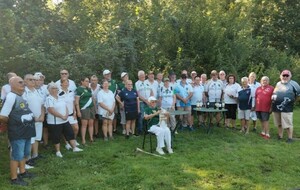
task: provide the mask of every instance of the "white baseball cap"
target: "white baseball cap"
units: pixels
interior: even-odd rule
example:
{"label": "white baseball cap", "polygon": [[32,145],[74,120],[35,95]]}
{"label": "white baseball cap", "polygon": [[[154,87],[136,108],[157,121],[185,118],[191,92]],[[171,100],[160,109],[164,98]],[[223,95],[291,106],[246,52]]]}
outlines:
{"label": "white baseball cap", "polygon": [[125,77],[124,76],[128,74],[129,73],[123,72],[121,74],[121,78]]}
{"label": "white baseball cap", "polygon": [[40,79],[41,77],[44,78],[46,77],[40,72],[36,72],[34,75],[35,80],[36,79]]}
{"label": "white baseball cap", "polygon": [[106,69],[106,70],[103,71],[103,75],[106,75],[112,73],[110,71]]}
{"label": "white baseball cap", "polygon": [[157,101],[157,100],[154,96],[150,96],[148,99],[148,102],[153,101]]}

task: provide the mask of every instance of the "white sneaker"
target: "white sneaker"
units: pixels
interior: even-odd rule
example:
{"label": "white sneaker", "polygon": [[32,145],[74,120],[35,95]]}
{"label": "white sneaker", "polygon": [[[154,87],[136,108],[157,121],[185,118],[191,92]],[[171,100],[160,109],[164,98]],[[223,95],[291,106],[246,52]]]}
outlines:
{"label": "white sneaker", "polygon": [[27,164],[25,164],[25,169],[28,170],[26,169],[30,169],[34,168],[34,167]]}
{"label": "white sneaker", "polygon": [[126,130],[124,129],[123,128],[122,134],[125,135],[126,134]]}
{"label": "white sneaker", "polygon": [[19,166],[17,169],[17,174],[21,173],[20,172]]}
{"label": "white sneaker", "polygon": [[174,153],[172,148],[168,148],[167,150],[169,154],[173,154]]}
{"label": "white sneaker", "polygon": [[71,145],[68,143],[65,145],[66,150],[67,149],[68,150],[72,149]]}
{"label": "white sneaker", "polygon": [[56,151],[56,156],[62,158],[63,156],[59,150],[57,153]]}
{"label": "white sneaker", "polygon": [[160,155],[164,155],[165,154],[163,150],[161,149],[163,148],[158,148],[157,146],[156,150]]}
{"label": "white sneaker", "polygon": [[76,146],[79,146],[80,145],[77,141],[76,139],[75,142]]}
{"label": "white sneaker", "polygon": [[73,150],[73,152],[79,152],[83,151],[83,150],[77,147],[76,146]]}

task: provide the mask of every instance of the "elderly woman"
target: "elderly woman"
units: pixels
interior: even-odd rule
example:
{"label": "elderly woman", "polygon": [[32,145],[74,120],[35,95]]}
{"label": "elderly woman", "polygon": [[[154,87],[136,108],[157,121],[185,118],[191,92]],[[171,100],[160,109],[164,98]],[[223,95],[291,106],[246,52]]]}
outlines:
{"label": "elderly woman", "polygon": [[254,98],[255,94],[248,84],[248,79],[247,77],[243,77],[241,80],[241,82],[242,86],[238,92],[238,117],[241,121],[241,127],[242,127],[240,132],[245,132],[247,135],[249,132],[249,128],[248,124],[251,110],[254,110],[254,103],[255,99]]}
{"label": "elderly woman", "polygon": [[157,106],[157,100],[155,97],[151,96],[147,99],[150,104],[150,106],[145,108],[145,112],[144,119],[149,121],[148,122],[148,126],[151,126],[149,130],[148,131],[155,134],[157,138],[157,146],[156,151],[161,155],[165,154],[162,148],[166,147],[165,146],[165,141],[167,146],[167,151],[172,155],[173,151],[171,147],[171,134],[170,130],[167,125],[167,121],[169,117],[169,113],[165,110],[158,110]]}
{"label": "elderly woman", "polygon": [[89,87],[89,78],[85,77],[84,76],[81,80],[81,86],[78,87],[76,91],[75,102],[76,109],[78,118],[81,118],[81,129],[82,143],[83,145],[87,144],[85,139],[87,127],[88,127],[89,134],[90,138],[90,142],[93,142],[93,131],[94,125],[93,127],[94,122],[95,114],[94,102],[92,96],[92,92],[90,88]]}
{"label": "elderly woman", "polygon": [[69,112],[66,103],[62,100],[58,98],[58,86],[53,82],[52,82],[48,84],[48,87],[49,95],[46,99],[45,106],[48,112],[47,117],[47,122],[51,133],[51,138],[55,146],[56,154],[57,157],[63,157],[60,151],[60,139],[63,134],[65,138],[70,144],[73,149],[73,152],[78,152],[83,150],[77,147],[76,148],[76,143],[74,139],[74,133],[68,119]]}
{"label": "elderly woman", "polygon": [[98,108],[98,114],[101,115],[102,121],[102,129],[104,137],[104,141],[108,141],[108,134],[110,139],[113,139],[112,123],[114,118],[115,100],[113,92],[110,90],[109,89],[109,84],[108,80],[104,79],[102,82],[102,90],[98,92],[97,96]]}
{"label": "elderly woman", "polygon": [[121,108],[124,108],[125,112],[126,124],[126,133],[125,138],[128,139],[130,131],[135,135],[135,126],[136,120],[138,117],[138,113],[140,112],[140,108],[139,105],[140,105],[138,96],[137,91],[133,89],[133,85],[132,80],[127,80],[125,83],[125,87],[116,97],[116,99],[119,103]]}
{"label": "elderly woman", "polygon": [[[71,90],[69,90],[69,80],[65,79],[63,79],[59,82],[61,82],[61,87],[58,94],[59,99],[61,99],[66,103],[68,110],[69,114],[68,116],[68,120],[72,127],[74,133],[74,137],[76,142],[76,146],[78,146],[79,145],[76,140],[78,133],[79,129],[78,124],[75,107],[75,95],[73,91]],[[67,141],[66,143],[66,149],[68,150],[72,148],[70,144]]]}
{"label": "elderly woman", "polygon": [[231,122],[232,125],[232,128],[235,129],[236,125],[236,117],[237,105],[238,91],[240,90],[241,86],[237,83],[236,82],[236,78],[234,75],[230,74],[227,78],[227,84],[224,89],[224,97],[225,109],[227,109],[226,116],[225,124],[228,129]]}

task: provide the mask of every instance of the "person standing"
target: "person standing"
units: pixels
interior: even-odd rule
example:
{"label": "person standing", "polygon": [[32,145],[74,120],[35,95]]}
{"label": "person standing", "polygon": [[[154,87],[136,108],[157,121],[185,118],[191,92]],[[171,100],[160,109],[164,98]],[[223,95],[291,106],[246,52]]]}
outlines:
{"label": "person standing", "polygon": [[61,81],[64,80],[69,80],[69,90],[73,91],[74,92],[75,92],[77,88],[75,82],[73,80],[69,79],[69,72],[67,70],[63,69],[60,72],[60,79],[57,81],[56,82],[57,85],[60,89],[61,85]]}
{"label": "person standing", "polygon": [[[121,119],[120,124],[121,124],[123,129],[122,134],[125,135],[126,133],[126,120],[124,106],[121,106],[121,104],[119,104],[119,107]],[[126,83],[129,78],[128,75],[128,73],[124,72],[122,72],[121,75],[121,80],[122,80],[118,85],[118,94],[123,90],[126,88]],[[117,99],[117,96],[116,97]]]}
{"label": "person standing", "polygon": [[[92,75],[90,79],[90,83],[89,86],[92,92],[93,100],[95,102],[97,102],[97,95],[98,93],[101,89],[100,84],[98,84],[98,77],[96,75]],[[94,126],[94,136],[95,138],[99,138],[100,137],[99,132],[99,119],[98,110],[98,106],[95,106],[95,111],[96,115],[95,113]]]}
{"label": "person standing", "polygon": [[[256,74],[255,72],[251,72],[249,75],[248,81],[248,85],[249,85],[253,93],[254,92],[255,94],[256,89],[262,85],[260,83],[256,81]],[[252,120],[253,126],[253,131],[256,131],[256,126],[257,116],[255,111],[254,110],[250,112],[250,119]]]}
{"label": "person standing", "polygon": [[[1,98],[2,102],[4,102],[7,95],[11,90],[11,87],[9,83],[7,85],[6,83],[3,87],[2,85],[1,92]],[[18,76],[14,73],[12,72],[10,72],[6,74],[8,81],[13,77],[14,77]]]}
{"label": "person standing", "polygon": [[[29,184],[22,179],[25,178],[31,178],[35,176],[25,170],[25,163],[27,159],[30,155],[30,150],[31,138],[36,136],[35,129],[34,120],[34,116],[28,106],[28,103],[24,100],[22,96],[25,88],[23,79],[17,76],[13,76],[15,77],[10,78],[9,83],[11,88],[11,92],[7,94],[5,102],[0,113],[0,120],[2,124],[8,125],[8,138],[11,146],[10,171],[11,184],[14,185],[26,186]],[[18,176],[17,172],[18,166],[20,169],[20,173]]]}
{"label": "person standing", "polygon": [[198,125],[200,126],[202,125],[204,121],[202,116],[203,115],[193,109],[195,108],[201,104],[203,105],[203,97],[205,96],[204,93],[204,87],[200,82],[200,76],[195,76],[193,82],[193,96],[191,98],[191,104],[192,114],[191,119],[193,124],[194,123],[194,119],[195,115],[197,117]]}
{"label": "person standing", "polygon": [[263,76],[261,79],[261,86],[256,89],[255,96],[255,108],[256,114],[261,123],[262,127],[262,131],[260,135],[264,138],[267,139],[271,138],[270,137],[269,130],[269,120],[270,114],[272,111],[271,106],[272,102],[271,99],[274,89],[275,88],[270,85],[269,84],[269,79],[267,76]]}
{"label": "person standing", "polygon": [[158,96],[158,90],[159,86],[157,81],[155,80],[154,79],[154,73],[153,71],[149,71],[148,74],[148,79],[146,80],[147,82],[150,86],[152,90],[153,94],[153,96],[157,98]]}
{"label": "person standing", "polygon": [[299,98],[300,92],[300,87],[298,83],[292,80],[291,81],[292,74],[289,70],[285,70],[281,72],[280,77],[280,81],[277,83],[273,92],[272,98],[273,102],[272,104],[272,108],[274,115],[274,123],[278,128],[278,139],[282,139],[283,137],[283,129],[286,129],[288,136],[287,142],[290,143],[293,141],[293,107],[295,100],[296,102],[297,95]]}

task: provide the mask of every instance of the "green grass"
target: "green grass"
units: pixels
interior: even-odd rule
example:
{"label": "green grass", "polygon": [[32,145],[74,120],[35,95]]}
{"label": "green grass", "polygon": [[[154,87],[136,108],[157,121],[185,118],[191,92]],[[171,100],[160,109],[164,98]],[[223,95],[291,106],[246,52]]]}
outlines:
{"label": "green grass", "polygon": [[[261,138],[258,133],[251,132],[247,137],[236,131],[227,130],[222,128],[215,128],[212,134],[207,135],[204,130],[199,128],[194,132],[184,131],[177,135],[174,141],[174,154],[165,156],[167,160],[135,151],[136,147],[141,147],[143,137],[131,138],[127,140],[119,134],[114,141],[106,142],[98,140],[92,145],[84,148],[84,152],[77,153],[69,152],[62,148],[63,159],[55,157],[53,150],[47,151],[41,150],[46,159],[39,160],[35,168],[30,171],[36,173],[38,177],[30,181],[29,187],[20,189],[124,189],[222,189],[294,189],[300,186],[299,178],[300,168],[299,162],[300,154],[300,144],[298,140],[291,144],[276,140],[276,131],[271,120],[271,139],[267,141]],[[0,179],[1,189],[14,189],[9,183],[9,160],[5,135],[1,133],[0,138],[1,145],[0,154]],[[299,133],[300,120],[298,117],[300,109],[294,113],[295,138]],[[149,144],[147,140],[146,151],[149,151]]]}

